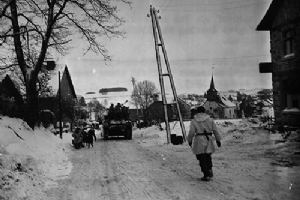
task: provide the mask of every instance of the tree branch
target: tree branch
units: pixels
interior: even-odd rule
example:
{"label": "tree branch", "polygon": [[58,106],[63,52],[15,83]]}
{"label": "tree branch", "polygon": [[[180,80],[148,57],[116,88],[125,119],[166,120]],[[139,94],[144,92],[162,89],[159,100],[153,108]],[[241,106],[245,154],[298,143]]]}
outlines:
{"label": "tree branch", "polygon": [[[8,17],[6,16],[6,12],[13,0],[9,0],[5,6],[3,8],[0,13],[0,19],[4,16]],[[5,1],[0,1],[3,2]]]}
{"label": "tree branch", "polygon": [[95,39],[95,36],[92,35],[89,29],[85,29],[76,21],[67,14],[64,15],[78,28],[86,39],[89,44],[89,46],[85,53],[90,50],[96,51],[100,53],[100,54],[105,58],[103,59],[107,61],[112,59],[107,55],[106,56],[106,51],[104,47],[98,44]]}
{"label": "tree branch", "polygon": [[34,26],[35,29],[31,29],[31,30],[35,30],[41,37],[43,41],[44,37],[44,36],[41,30],[41,27],[33,22],[30,18],[26,16],[22,13],[17,15],[20,16],[27,20],[27,22]]}
{"label": "tree branch", "polygon": [[15,63],[15,64],[6,65],[4,66],[0,66],[0,70],[4,70],[12,68],[17,66],[19,65]]}
{"label": "tree branch", "polygon": [[[97,25],[106,31],[105,33],[104,31],[104,33],[108,36],[107,32],[111,33],[112,34],[119,34],[121,33],[117,31],[113,31],[113,30],[108,28],[100,23],[100,19],[98,19],[94,16],[90,14],[84,6],[84,4],[80,4],[79,2],[73,0],[69,1],[76,5],[84,12],[86,16],[93,20]],[[110,15],[112,15],[110,11],[109,14]],[[107,6],[103,6],[103,4],[102,3],[102,6],[105,7]],[[117,19],[119,19],[118,17]]]}
{"label": "tree branch", "polygon": [[48,6],[49,6],[48,10],[47,21],[47,27],[45,35],[42,41],[42,44],[40,50],[40,54],[39,54],[37,62],[31,74],[32,80],[30,81],[36,81],[39,73],[42,67],[43,62],[45,58],[48,46],[48,43],[51,36],[52,28],[52,27],[54,23],[53,19],[54,11],[54,5],[56,1],[57,0],[53,0],[52,2],[49,0],[47,0]]}
{"label": "tree branch", "polygon": [[[46,11],[41,9],[41,7],[34,1],[36,0],[30,0],[30,3],[31,1],[42,14],[46,19],[46,14],[45,16]],[[26,0],[26,1],[27,1],[28,0]]]}
{"label": "tree branch", "polygon": [[[8,32],[3,35],[0,35],[0,39],[5,38],[18,36],[23,35],[26,33],[32,32],[36,32],[40,34],[42,33],[35,29],[28,29],[30,30],[19,31],[21,32],[17,33],[8,34]],[[10,33],[10,30],[9,31]]]}
{"label": "tree branch", "polygon": [[11,0],[10,7],[11,10],[12,24],[14,36],[14,45],[18,62],[20,68],[26,83],[27,76],[26,69],[25,70],[26,65],[24,57],[24,53],[22,47],[22,45],[20,37],[20,31],[18,19],[18,13],[17,9],[16,0]]}
{"label": "tree branch", "polygon": [[56,15],[54,16],[53,21],[55,23],[60,15],[63,13],[63,9],[64,10],[66,5],[69,0],[64,0],[63,4],[61,5],[58,3],[56,4],[60,6],[60,8]]}

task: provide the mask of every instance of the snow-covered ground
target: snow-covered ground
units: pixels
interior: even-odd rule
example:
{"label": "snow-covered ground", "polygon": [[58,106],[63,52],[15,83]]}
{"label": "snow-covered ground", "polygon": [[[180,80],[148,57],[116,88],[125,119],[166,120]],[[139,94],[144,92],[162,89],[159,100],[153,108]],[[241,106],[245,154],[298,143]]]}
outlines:
{"label": "snow-covered ground", "polygon": [[[234,120],[215,120],[222,136],[222,145],[213,156],[213,160],[215,176],[214,180],[209,183],[205,191],[217,195],[216,199],[297,199],[300,195],[300,140],[299,133],[293,132],[289,139],[285,141],[279,133],[271,133],[263,129],[261,123],[256,119],[238,119]],[[151,152],[155,154],[169,166],[171,170],[179,171],[182,170],[190,176],[202,176],[197,162],[187,145],[164,145],[166,142],[166,131],[160,131],[158,127],[154,126],[149,128],[135,131],[134,138],[138,143]],[[171,122],[171,133],[181,135],[181,129],[178,122],[175,124]],[[185,122],[186,131],[188,132],[190,122]],[[185,190],[183,186],[182,190]]]}
{"label": "snow-covered ground", "polygon": [[43,196],[45,188],[55,186],[56,180],[63,178],[71,172],[72,168],[72,164],[68,160],[67,152],[69,151],[71,134],[64,134],[64,139],[62,140],[51,133],[49,129],[37,128],[33,131],[23,120],[0,116],[0,199],[45,199]]}
{"label": "snow-covered ground", "polygon": [[[52,134],[49,130],[38,128],[33,131],[21,120],[0,116],[0,199],[110,199],[159,199],[245,199],[249,200],[280,199],[297,200],[300,194],[300,142],[299,133],[293,132],[286,141],[279,133],[271,133],[263,129],[261,123],[256,119],[215,120],[222,136],[222,145],[213,156],[214,172],[215,176],[211,182],[205,183],[200,181],[201,173],[197,161],[186,143],[182,145],[166,145],[166,130],[161,131],[156,126],[140,129],[133,129],[133,141],[123,140],[114,140],[102,141],[101,136],[101,131],[96,132],[97,140],[91,149],[86,148],[78,150],[71,149],[71,133],[65,133],[62,140]],[[172,134],[181,135],[181,130],[179,122],[170,124]],[[185,122],[186,133],[189,129],[189,122]]]}

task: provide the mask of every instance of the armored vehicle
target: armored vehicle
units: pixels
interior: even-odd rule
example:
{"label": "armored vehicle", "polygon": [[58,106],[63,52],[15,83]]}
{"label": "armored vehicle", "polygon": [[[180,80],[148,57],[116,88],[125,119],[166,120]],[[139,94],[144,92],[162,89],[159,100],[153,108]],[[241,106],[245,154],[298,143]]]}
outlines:
{"label": "armored vehicle", "polygon": [[104,118],[103,125],[103,136],[104,140],[108,139],[108,137],[115,136],[124,136],[126,139],[131,140],[132,138],[132,123],[129,119],[129,112],[128,107],[123,106],[119,103],[115,106],[111,105],[109,109],[108,110],[107,114]]}

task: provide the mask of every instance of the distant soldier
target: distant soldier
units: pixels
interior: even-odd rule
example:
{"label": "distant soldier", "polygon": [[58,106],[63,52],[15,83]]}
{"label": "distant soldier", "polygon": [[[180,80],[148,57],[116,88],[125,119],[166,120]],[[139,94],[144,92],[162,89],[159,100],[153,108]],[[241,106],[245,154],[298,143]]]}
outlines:
{"label": "distant soldier", "polygon": [[129,107],[125,107],[125,116],[126,120],[129,120],[130,113],[129,112]]}
{"label": "distant soldier", "polygon": [[193,152],[196,156],[197,160],[199,160],[199,164],[204,175],[201,180],[205,181],[209,181],[213,176],[212,166],[212,161],[211,154],[215,152],[215,147],[213,141],[212,135],[214,135],[216,139],[217,146],[221,148],[221,141],[220,143],[221,138],[216,126],[214,120],[210,118],[210,116],[205,113],[205,108],[201,106],[196,109],[196,110],[192,112],[193,118],[190,124],[190,129],[188,135],[187,140],[192,149]]}
{"label": "distant soldier", "polygon": [[84,148],[84,143],[86,146],[87,142],[87,127],[85,127],[81,129],[82,140],[83,146]]}
{"label": "distant soldier", "polygon": [[115,107],[115,116],[116,114],[115,118],[118,120],[121,119],[122,111],[121,105],[122,104],[118,103],[117,104]]}
{"label": "distant soldier", "polygon": [[121,118],[127,120],[129,119],[129,111],[128,107],[124,106],[121,107],[121,111],[122,115],[121,113]]}
{"label": "distant soldier", "polygon": [[96,142],[96,137],[94,128],[90,128],[87,133],[87,142],[86,140],[88,148],[90,148],[91,145],[93,148],[93,141],[95,140]]}
{"label": "distant soldier", "polygon": [[73,134],[72,135],[74,139],[73,138],[72,143],[76,149],[78,149],[82,147],[84,147],[83,144],[83,139],[80,128],[75,128],[75,130]]}
{"label": "distant soldier", "polygon": [[115,111],[114,104],[111,104],[108,111],[108,117],[109,119],[113,119],[115,114]]}

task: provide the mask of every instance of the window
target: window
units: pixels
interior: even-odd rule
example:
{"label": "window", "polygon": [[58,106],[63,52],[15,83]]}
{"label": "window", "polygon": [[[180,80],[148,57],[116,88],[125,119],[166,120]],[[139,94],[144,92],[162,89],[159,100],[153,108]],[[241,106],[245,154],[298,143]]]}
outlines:
{"label": "window", "polygon": [[300,108],[300,94],[287,94],[287,108]]}
{"label": "window", "polygon": [[299,107],[299,100],[297,99],[293,99],[292,102],[292,107]]}
{"label": "window", "polygon": [[285,56],[290,56],[294,55],[294,31],[290,29],[288,30],[283,33],[284,47],[284,56],[287,57]]}

